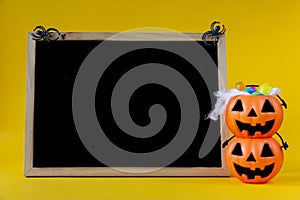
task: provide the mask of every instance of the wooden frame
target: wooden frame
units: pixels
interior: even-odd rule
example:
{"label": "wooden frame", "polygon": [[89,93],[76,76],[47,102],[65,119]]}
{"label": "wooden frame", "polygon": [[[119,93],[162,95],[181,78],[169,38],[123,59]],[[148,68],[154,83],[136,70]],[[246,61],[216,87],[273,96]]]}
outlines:
{"label": "wooden frame", "polygon": [[[31,33],[28,33],[28,47],[26,89],[26,119],[25,152],[25,161],[24,172],[25,176],[229,176],[229,171],[226,165],[224,157],[224,149],[221,150],[222,167],[186,167],[182,168],[178,167],[170,167],[162,168],[159,170],[147,173],[126,173],[107,167],[73,167],[51,168],[39,168],[33,167],[33,138],[34,130],[33,132],[34,116],[34,98],[35,90],[34,86],[35,82],[35,42],[32,38]],[[219,80],[221,77],[223,81],[219,81],[219,90],[226,90],[226,65],[225,42],[225,35],[221,35],[217,44],[218,46],[218,58]],[[67,33],[60,33],[64,40],[105,40],[116,33],[83,33],[69,32]],[[165,37],[160,38],[155,35],[155,33],[131,33],[124,37],[124,40],[129,41],[142,41],[149,40],[149,38],[155,38],[155,40],[166,40]],[[221,142],[223,142],[229,135],[227,129],[223,127],[224,121],[223,117],[221,116]],[[202,34],[194,33],[193,34],[189,33],[188,36],[198,41],[202,41]],[[179,38],[167,32],[169,41],[182,41],[182,38]],[[142,168],[135,168],[136,171],[144,169]],[[212,38],[208,38],[207,41],[212,41]]]}

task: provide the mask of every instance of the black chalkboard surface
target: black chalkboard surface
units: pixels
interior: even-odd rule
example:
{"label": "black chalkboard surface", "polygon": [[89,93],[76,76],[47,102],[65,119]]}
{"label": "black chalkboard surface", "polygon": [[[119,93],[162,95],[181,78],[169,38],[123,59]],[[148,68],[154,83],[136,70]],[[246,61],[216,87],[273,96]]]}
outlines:
{"label": "black chalkboard surface", "polygon": [[[139,41],[133,35],[129,38],[112,38],[113,34],[105,33],[64,33],[64,37],[54,42],[40,41],[33,41],[29,33],[29,39],[27,75],[27,102],[25,158],[25,176],[227,176],[228,172],[223,159],[223,151],[221,147],[221,141],[226,138],[227,131],[221,127],[221,121],[215,122],[205,119],[215,101],[212,92],[225,87],[225,50],[224,37],[219,38],[218,45],[205,45],[201,39],[201,34],[186,34],[195,40],[184,39],[168,35],[158,37],[154,34],[150,36],[144,33],[137,34]],[[177,95],[169,82],[175,83],[180,88],[181,77],[176,79],[177,75],[182,76],[192,90],[197,103],[194,118],[187,115],[191,112],[185,112],[184,102],[190,98],[189,94]],[[85,91],[94,88],[92,103],[93,114],[86,114],[85,104],[82,99],[87,99],[84,92],[77,92],[80,85],[87,84]],[[171,151],[185,147],[182,151],[173,156],[171,152],[158,154],[174,157],[168,161],[155,161],[161,159],[168,160],[153,153],[162,149],[169,145]],[[101,127],[101,131],[95,133],[96,137],[102,133],[105,140],[96,141],[90,136],[86,135],[89,131],[93,132],[92,115],[97,121],[97,126]],[[184,143],[185,135],[180,139],[183,143],[176,143],[177,133],[182,130],[195,132],[190,142]],[[95,70],[99,72],[96,84],[92,85],[93,76],[81,75],[89,70],[90,63],[96,65]],[[132,90],[131,85],[126,83],[126,78],[132,83],[141,85],[136,86],[127,103],[120,99],[126,92]],[[195,67],[196,62],[212,65],[212,72],[202,71]],[[107,140],[126,154],[110,153],[109,147],[105,148]],[[159,104],[163,111],[157,111],[157,118],[151,117],[151,109]],[[204,52],[190,52],[190,46],[198,45]],[[145,128],[150,127],[145,133],[132,133],[138,129],[134,126]],[[160,126],[151,128],[151,124],[158,118],[162,121]],[[196,130],[186,125],[194,123],[188,121],[195,121]],[[110,60],[107,66],[101,62],[106,59]],[[185,130],[180,125],[186,121]],[[152,154],[152,155],[143,159],[142,155]],[[126,111],[121,107],[124,102]],[[121,54],[119,49],[125,49]],[[131,122],[136,125],[130,127]],[[210,140],[215,140],[215,142],[206,142]],[[207,144],[213,143],[210,148]]]}

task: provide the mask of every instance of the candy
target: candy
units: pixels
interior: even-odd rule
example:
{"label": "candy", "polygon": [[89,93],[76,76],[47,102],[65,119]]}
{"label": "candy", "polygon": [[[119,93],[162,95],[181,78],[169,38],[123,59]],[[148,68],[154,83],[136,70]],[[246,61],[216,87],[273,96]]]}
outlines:
{"label": "candy", "polygon": [[250,86],[250,88],[252,88],[255,93],[257,91],[255,86]]}
{"label": "candy", "polygon": [[235,86],[235,88],[241,91],[243,91],[247,88],[246,87],[243,83],[244,82],[239,81],[241,82],[237,82]]}
{"label": "candy", "polygon": [[254,89],[250,87],[248,89],[247,87],[244,91],[251,94],[254,92]]}
{"label": "candy", "polygon": [[250,95],[256,95],[256,96],[260,95],[264,95],[260,92],[256,92],[258,91],[254,92]]}
{"label": "candy", "polygon": [[267,95],[272,91],[272,87],[269,83],[265,83],[261,85],[257,88],[257,91],[263,94]]}

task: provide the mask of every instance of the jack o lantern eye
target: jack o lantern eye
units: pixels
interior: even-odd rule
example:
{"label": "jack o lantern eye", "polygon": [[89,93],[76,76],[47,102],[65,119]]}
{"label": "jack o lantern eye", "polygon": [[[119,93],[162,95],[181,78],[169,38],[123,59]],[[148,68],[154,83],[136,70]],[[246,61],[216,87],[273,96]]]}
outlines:
{"label": "jack o lantern eye", "polygon": [[261,152],[261,157],[273,157],[274,155],[269,145],[270,144],[265,143],[263,147],[262,154]]}
{"label": "jack o lantern eye", "polygon": [[274,108],[268,99],[266,100],[265,101],[261,112],[275,112]]}
{"label": "jack o lantern eye", "polygon": [[234,106],[232,110],[233,111],[243,111],[243,108],[242,101],[239,99]]}
{"label": "jack o lantern eye", "polygon": [[233,151],[232,150],[232,155],[242,156],[243,155],[241,147],[241,144],[239,143],[237,143]]}

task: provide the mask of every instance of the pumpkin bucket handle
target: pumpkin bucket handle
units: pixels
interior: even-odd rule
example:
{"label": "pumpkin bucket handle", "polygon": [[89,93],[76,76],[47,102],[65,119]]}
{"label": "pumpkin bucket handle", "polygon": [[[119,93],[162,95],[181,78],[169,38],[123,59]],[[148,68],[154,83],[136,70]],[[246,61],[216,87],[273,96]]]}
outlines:
{"label": "pumpkin bucket handle", "polygon": [[276,133],[276,134],[280,139],[282,143],[282,146],[281,146],[284,150],[288,150],[286,149],[290,146],[287,144],[288,143],[284,141],[281,135],[277,132]]}

